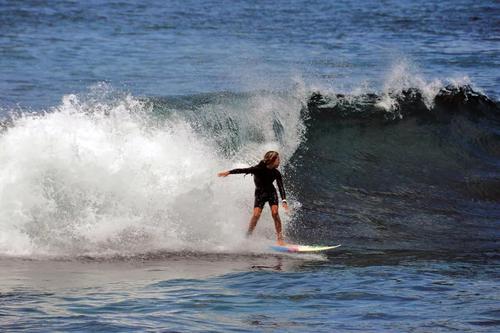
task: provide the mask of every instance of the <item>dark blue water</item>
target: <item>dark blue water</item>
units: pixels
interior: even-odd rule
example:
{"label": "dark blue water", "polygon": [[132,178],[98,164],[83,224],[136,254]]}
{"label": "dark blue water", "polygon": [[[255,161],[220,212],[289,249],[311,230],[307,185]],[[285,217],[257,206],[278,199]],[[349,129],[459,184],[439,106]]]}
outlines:
{"label": "dark blue water", "polygon": [[[500,324],[500,259],[500,6],[497,1],[264,1],[109,1],[0,1],[0,331],[134,331],[423,332],[498,332]],[[253,205],[251,177],[215,178],[217,171],[253,164],[269,149],[279,150],[291,214],[281,213],[288,242],[325,245],[343,243],[340,248],[322,255],[280,255],[269,251],[275,234],[267,207],[252,239],[246,241],[244,234]]]}
{"label": "dark blue water", "polygon": [[44,106],[57,104],[63,94],[79,92],[96,82],[105,81],[138,94],[151,96],[182,95],[200,92],[247,90],[262,88],[281,88],[298,75],[314,82],[338,88],[357,87],[366,84],[380,90],[391,66],[403,60],[416,67],[415,72],[431,79],[460,79],[466,76],[476,85],[493,96],[498,96],[499,74],[499,5],[494,1],[443,1],[439,2],[417,1],[282,1],[270,3],[265,1],[236,1],[222,5],[216,1],[147,1],[143,2],[123,1],[104,2],[98,1],[65,2],[51,1],[1,1],[1,44],[2,60],[0,68],[2,105],[21,103],[28,106]]}
{"label": "dark blue water", "polygon": [[424,261],[414,258],[385,260],[368,255],[361,261],[346,261],[332,257],[326,261],[299,260],[288,258],[254,258],[250,257],[216,258],[204,256],[176,261],[151,261],[146,263],[32,262],[3,262],[2,269],[8,269],[10,278],[2,278],[3,288],[10,288],[0,296],[2,304],[0,322],[5,331],[186,331],[207,332],[230,331],[246,332],[263,331],[316,331],[323,332],[340,331],[493,332],[498,329],[498,290],[491,287],[498,284],[498,265],[490,265],[484,262],[469,262],[433,259]]}

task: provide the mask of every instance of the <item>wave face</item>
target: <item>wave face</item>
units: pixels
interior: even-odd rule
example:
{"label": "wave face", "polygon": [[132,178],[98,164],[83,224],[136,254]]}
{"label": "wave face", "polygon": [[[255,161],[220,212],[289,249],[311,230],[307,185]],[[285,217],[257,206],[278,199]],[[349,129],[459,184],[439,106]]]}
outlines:
{"label": "wave face", "polygon": [[320,239],[325,243],[335,239],[352,247],[384,249],[463,251],[474,252],[497,248],[500,230],[500,106],[467,85],[440,88],[432,98],[427,98],[422,90],[414,88],[377,94],[363,94],[355,96],[313,94],[308,103],[310,118],[307,122],[307,141],[298,149],[294,162],[296,170],[293,174],[295,189],[303,206],[292,234],[308,242]]}
{"label": "wave face", "polygon": [[54,255],[124,255],[160,251],[242,252],[242,248],[255,252],[264,248],[265,239],[274,237],[271,219],[265,212],[253,241],[245,241],[243,236],[252,207],[253,183],[249,177],[234,176],[223,179],[215,177],[217,171],[256,163],[268,149],[281,151],[286,184],[293,207],[292,215],[284,217],[289,238],[302,243],[342,243],[350,249],[449,250],[480,251],[497,250],[500,227],[500,114],[498,104],[466,85],[441,87],[431,95],[417,87],[377,94],[373,93],[347,95],[299,90],[288,92],[225,93],[163,98],[138,98],[118,92],[105,85],[97,85],[85,94],[65,96],[59,106],[43,114],[24,114],[3,122],[0,146],[0,254],[19,256]]}

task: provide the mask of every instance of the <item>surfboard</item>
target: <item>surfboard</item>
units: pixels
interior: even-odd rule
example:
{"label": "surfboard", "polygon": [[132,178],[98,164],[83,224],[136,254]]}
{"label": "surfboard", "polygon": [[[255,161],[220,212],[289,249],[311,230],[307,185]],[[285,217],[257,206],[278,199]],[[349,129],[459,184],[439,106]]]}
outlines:
{"label": "surfboard", "polygon": [[296,245],[288,244],[283,246],[277,245],[275,245],[271,246],[271,249],[278,252],[295,253],[303,253],[320,252],[329,250],[337,248],[341,246],[340,244],[332,246],[316,246],[300,245]]}

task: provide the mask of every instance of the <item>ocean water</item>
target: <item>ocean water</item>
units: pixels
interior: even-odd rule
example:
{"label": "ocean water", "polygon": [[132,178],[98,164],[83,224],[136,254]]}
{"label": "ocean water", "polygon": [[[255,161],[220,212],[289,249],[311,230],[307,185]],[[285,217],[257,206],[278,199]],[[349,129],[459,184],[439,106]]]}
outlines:
{"label": "ocean water", "polygon": [[[500,244],[500,5],[495,1],[225,1],[10,1],[0,0],[0,330],[8,332],[84,331],[241,332],[345,332],[498,332],[500,324]],[[275,239],[270,210],[266,208],[251,240],[244,237],[253,204],[253,183],[250,176],[215,177],[218,171],[255,164],[270,149],[279,151],[291,213],[281,212],[287,240],[292,243],[343,246],[323,254],[298,255],[273,253],[269,247]]]}

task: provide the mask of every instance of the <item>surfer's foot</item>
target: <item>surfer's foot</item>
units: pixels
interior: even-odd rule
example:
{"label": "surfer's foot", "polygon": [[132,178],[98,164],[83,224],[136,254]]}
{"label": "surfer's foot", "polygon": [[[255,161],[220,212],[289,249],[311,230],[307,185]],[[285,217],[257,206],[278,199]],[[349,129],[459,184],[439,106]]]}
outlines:
{"label": "surfer's foot", "polygon": [[287,244],[284,242],[284,238],[281,232],[277,232],[277,244],[280,246],[284,246]]}

